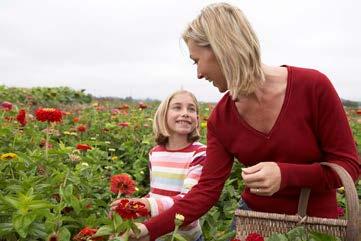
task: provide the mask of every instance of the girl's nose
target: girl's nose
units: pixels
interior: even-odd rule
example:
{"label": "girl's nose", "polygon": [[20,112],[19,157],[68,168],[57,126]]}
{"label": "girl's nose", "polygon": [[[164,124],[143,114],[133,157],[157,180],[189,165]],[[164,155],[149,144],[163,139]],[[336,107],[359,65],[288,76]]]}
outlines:
{"label": "girl's nose", "polygon": [[182,116],[186,117],[190,116],[189,115],[187,110],[183,110],[182,112]]}
{"label": "girl's nose", "polygon": [[198,79],[200,79],[204,78],[204,75],[200,72],[198,72],[197,75]]}

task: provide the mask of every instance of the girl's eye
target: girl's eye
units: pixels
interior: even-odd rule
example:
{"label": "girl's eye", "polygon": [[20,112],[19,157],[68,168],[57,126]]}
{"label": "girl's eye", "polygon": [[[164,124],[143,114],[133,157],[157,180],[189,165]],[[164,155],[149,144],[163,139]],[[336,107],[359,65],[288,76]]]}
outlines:
{"label": "girl's eye", "polygon": [[189,108],[189,111],[193,113],[197,111],[196,110],[195,108]]}
{"label": "girl's eye", "polygon": [[198,61],[194,60],[193,61],[193,65],[197,65],[198,63]]}

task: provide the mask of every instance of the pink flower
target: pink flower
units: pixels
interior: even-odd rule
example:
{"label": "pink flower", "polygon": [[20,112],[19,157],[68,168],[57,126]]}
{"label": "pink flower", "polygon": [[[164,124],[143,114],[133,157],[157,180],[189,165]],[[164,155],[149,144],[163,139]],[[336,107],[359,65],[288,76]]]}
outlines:
{"label": "pink flower", "polygon": [[12,109],[13,105],[11,102],[5,101],[0,104],[2,105],[0,105],[2,109],[6,111],[10,111]]}
{"label": "pink flower", "polygon": [[345,214],[345,212],[343,208],[338,206],[337,209],[338,218],[339,217],[343,217]]}

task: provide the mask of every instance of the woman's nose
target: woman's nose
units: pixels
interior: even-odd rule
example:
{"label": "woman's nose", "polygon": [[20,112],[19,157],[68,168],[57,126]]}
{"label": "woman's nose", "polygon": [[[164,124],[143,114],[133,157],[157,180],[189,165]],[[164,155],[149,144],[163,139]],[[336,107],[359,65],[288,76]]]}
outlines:
{"label": "woman's nose", "polygon": [[197,75],[198,79],[200,79],[204,78],[204,75],[200,72],[198,72]]}

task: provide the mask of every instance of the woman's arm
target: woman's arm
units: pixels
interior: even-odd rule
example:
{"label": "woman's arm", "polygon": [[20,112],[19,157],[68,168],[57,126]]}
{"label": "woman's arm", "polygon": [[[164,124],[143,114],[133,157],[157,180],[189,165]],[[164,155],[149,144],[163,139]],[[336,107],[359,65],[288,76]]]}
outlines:
{"label": "woman's arm", "polygon": [[[315,117],[313,123],[315,127],[315,133],[318,139],[319,146],[322,152],[323,157],[321,161],[336,163],[345,168],[355,181],[360,175],[360,160],[358,156],[355,144],[350,127],[348,123],[347,117],[342,104],[334,88],[328,78],[324,75],[320,73],[314,81],[317,81],[313,91],[314,95],[314,109]],[[337,175],[328,167],[322,166],[318,163],[308,164],[302,164],[278,163],[282,173],[281,189],[286,186],[297,187],[309,187],[315,190],[333,189],[341,186],[341,183]]]}

